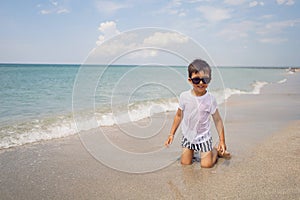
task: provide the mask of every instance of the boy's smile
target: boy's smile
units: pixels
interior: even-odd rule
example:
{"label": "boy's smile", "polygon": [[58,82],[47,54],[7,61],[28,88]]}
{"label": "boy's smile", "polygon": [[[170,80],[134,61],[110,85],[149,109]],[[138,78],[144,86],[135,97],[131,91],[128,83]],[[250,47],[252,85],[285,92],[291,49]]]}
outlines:
{"label": "boy's smile", "polygon": [[195,95],[197,96],[201,96],[205,94],[206,92],[207,86],[208,88],[208,84],[210,80],[210,79],[209,75],[202,71],[200,71],[200,72],[192,74],[191,78],[188,79],[189,81],[193,86],[193,90]]}

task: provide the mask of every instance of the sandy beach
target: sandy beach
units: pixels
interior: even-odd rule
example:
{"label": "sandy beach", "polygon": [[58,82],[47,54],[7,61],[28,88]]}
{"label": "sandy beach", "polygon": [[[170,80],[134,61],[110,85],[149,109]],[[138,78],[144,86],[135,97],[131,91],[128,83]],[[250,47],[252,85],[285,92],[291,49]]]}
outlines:
{"label": "sandy beach", "polygon": [[[260,95],[237,95],[230,97],[226,104],[226,110],[224,120],[228,150],[232,153],[232,159],[228,160],[220,159],[215,167],[208,169],[201,169],[198,161],[189,166],[181,166],[175,155],[175,162],[162,169],[147,173],[134,174],[118,171],[104,165],[88,152],[82,143],[78,135],[2,150],[0,152],[0,199],[188,199],[300,199],[300,193],[300,111],[300,72],[288,75],[285,83],[276,83],[265,86],[262,90]],[[160,148],[167,136],[172,121],[173,113],[168,113],[168,121],[160,131],[166,133],[157,135],[150,141],[145,141],[137,148],[144,148],[144,151],[151,151],[156,148]],[[118,144],[134,151],[133,145],[127,139],[117,137],[118,129],[111,129],[110,137],[114,137]],[[108,155],[122,161],[121,155]],[[164,156],[153,159],[161,160]],[[156,144],[151,146],[150,142]]]}

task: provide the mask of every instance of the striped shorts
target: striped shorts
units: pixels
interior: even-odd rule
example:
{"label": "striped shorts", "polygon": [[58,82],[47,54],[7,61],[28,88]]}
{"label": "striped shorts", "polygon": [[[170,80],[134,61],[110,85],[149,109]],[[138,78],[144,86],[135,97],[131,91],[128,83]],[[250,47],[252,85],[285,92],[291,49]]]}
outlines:
{"label": "striped shorts", "polygon": [[205,152],[212,151],[213,147],[212,146],[212,137],[210,137],[210,139],[204,142],[195,144],[188,141],[187,138],[183,137],[182,140],[182,146],[183,148],[187,148],[191,150]]}

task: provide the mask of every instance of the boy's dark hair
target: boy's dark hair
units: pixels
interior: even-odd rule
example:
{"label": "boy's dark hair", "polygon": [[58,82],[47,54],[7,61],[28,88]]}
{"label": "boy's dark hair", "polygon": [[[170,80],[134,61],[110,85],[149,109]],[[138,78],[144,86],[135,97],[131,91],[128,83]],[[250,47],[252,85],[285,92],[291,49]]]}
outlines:
{"label": "boy's dark hair", "polygon": [[190,62],[190,65],[188,67],[188,75],[190,79],[192,75],[192,73],[199,73],[200,71],[204,71],[202,72],[209,74],[210,80],[211,78],[211,69],[207,62],[203,60],[199,59],[194,60],[191,64]]}

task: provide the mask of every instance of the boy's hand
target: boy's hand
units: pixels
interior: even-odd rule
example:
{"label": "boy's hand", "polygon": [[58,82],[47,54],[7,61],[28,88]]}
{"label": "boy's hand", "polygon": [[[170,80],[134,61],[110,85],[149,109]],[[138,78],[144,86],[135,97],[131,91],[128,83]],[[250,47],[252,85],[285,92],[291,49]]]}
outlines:
{"label": "boy's hand", "polygon": [[226,151],[226,145],[224,141],[220,141],[218,147],[217,151],[223,156]]}
{"label": "boy's hand", "polygon": [[164,144],[167,148],[173,141],[174,135],[169,135],[167,140],[166,140]]}
{"label": "boy's hand", "polygon": [[217,151],[218,151],[218,156],[222,158],[229,159],[231,159],[231,155],[227,150],[227,149],[226,145],[224,141],[220,141],[220,143],[219,143]]}

